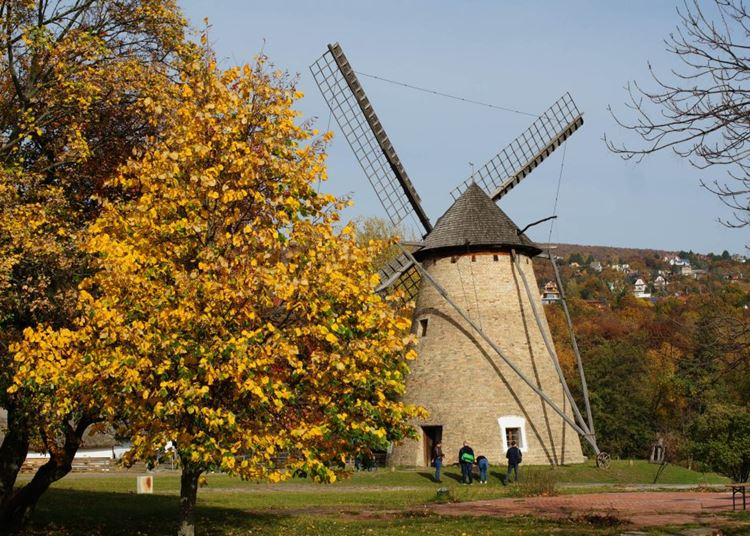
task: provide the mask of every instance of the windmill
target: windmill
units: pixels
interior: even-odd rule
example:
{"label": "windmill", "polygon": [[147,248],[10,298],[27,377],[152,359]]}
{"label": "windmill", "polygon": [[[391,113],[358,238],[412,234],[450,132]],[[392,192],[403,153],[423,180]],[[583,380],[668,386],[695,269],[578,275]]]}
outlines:
{"label": "windmill", "polygon": [[[401,247],[402,253],[381,270],[380,292],[396,284],[417,301],[412,326],[419,338],[416,360],[407,379],[406,401],[424,406],[430,414],[427,420],[414,423],[420,432],[419,439],[394,446],[390,462],[402,465],[429,465],[432,444],[440,439],[449,460],[465,440],[491,460],[502,460],[511,441],[517,441],[527,463],[582,463],[581,437],[591,445],[599,464],[608,464],[609,457],[598,449],[583,371],[574,336],[573,343],[584,396],[586,417],[581,413],[562,373],[536,287],[531,259],[542,253],[496,204],[583,124],[583,118],[569,94],[564,95],[534,121],[528,129],[451,192],[454,203],[433,226],[412,183],[341,47],[334,43],[309,69],[391,222],[396,226],[413,214],[424,229],[424,240],[409,250]],[[564,309],[572,337],[572,325],[563,299]],[[551,257],[560,288],[559,273]]]}

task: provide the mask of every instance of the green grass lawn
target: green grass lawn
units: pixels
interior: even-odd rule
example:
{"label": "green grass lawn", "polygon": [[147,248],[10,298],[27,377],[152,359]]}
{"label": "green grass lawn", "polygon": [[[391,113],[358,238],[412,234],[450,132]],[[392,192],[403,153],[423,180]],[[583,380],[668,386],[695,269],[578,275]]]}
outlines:
{"label": "green grass lawn", "polygon": [[[550,468],[537,468],[535,469],[551,471],[556,473],[558,482],[565,483],[600,483],[623,484],[653,484],[660,466],[639,460],[613,460],[609,468],[605,470],[598,469],[593,462],[554,469]],[[657,484],[720,484],[729,483],[730,479],[713,473],[702,473],[694,471],[675,465],[667,465],[658,477]]]}
{"label": "green grass lawn", "polygon": [[[428,469],[382,469],[372,472],[361,472],[330,485],[319,485],[299,478],[279,484],[248,482],[218,474],[208,474],[206,486],[201,488],[198,495],[198,534],[323,534],[327,536],[352,534],[619,534],[616,527],[591,526],[584,523],[551,523],[523,517],[508,519],[473,518],[445,518],[423,512],[421,506],[435,501],[437,487],[448,487],[456,500],[463,501],[506,497],[518,491],[512,486],[502,487],[500,477],[505,467],[491,467],[489,485],[461,486],[457,467],[449,467],[444,471],[443,484],[432,483],[432,471]],[[155,493],[151,495],[135,495],[135,473],[97,474],[72,474],[57,483],[42,499],[33,517],[32,534],[174,534],[180,476],[175,472],[157,472],[154,476]],[[579,492],[589,483],[618,484],[652,484],[658,467],[642,462],[615,461],[609,469],[601,470],[590,464],[557,468],[541,467],[522,467],[521,477],[532,479],[533,473],[577,488],[566,492]],[[708,484],[726,482],[723,478],[713,474],[704,474],[669,465],[659,478],[659,483],[684,484]]]}

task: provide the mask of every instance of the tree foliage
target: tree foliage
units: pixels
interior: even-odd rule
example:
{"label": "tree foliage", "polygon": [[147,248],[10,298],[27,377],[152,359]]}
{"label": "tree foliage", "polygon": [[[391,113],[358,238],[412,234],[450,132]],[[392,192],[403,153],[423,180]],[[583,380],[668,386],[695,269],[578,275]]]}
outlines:
{"label": "tree foliage", "polygon": [[644,376],[644,369],[647,365],[644,353],[640,347],[629,341],[612,341],[598,346],[596,350],[586,352],[584,360],[596,429],[603,449],[613,455],[625,457],[644,457],[652,441],[648,394],[642,383]]}
{"label": "tree foliage", "polygon": [[11,391],[31,393],[46,425],[55,430],[72,410],[93,414],[113,423],[124,422],[134,445],[126,459],[151,459],[167,441],[174,441],[183,472],[181,533],[192,533],[192,513],[199,474],[214,468],[246,478],[284,479],[299,471],[321,481],[335,481],[335,469],[355,453],[380,448],[411,433],[406,421],[420,412],[400,402],[410,349],[408,310],[400,313],[373,291],[378,281],[372,262],[382,246],[375,242],[360,246],[352,227],[334,230],[342,204],[315,189],[325,176],[323,139],[299,124],[292,103],[301,96],[281,72],[269,73],[262,57],[256,66],[218,70],[209,52],[180,66],[180,78],[162,99],[144,98],[153,125],[163,125],[160,136],[152,136],[105,186],[129,192],[130,202],[103,202],[101,214],[83,236],[83,250],[94,258],[95,272],[81,283],[75,322],[71,329],[42,326],[24,331],[24,340],[13,347],[18,369]]}
{"label": "tree foliage", "polygon": [[693,424],[690,431],[693,438],[693,452],[698,459],[702,460],[710,469],[726,475],[736,482],[747,482],[750,477],[750,411],[746,408],[729,405],[717,405],[712,407],[698,418]]}
{"label": "tree foliage", "polygon": [[[75,0],[55,2],[27,0],[0,1],[0,210],[0,405],[8,411],[8,429],[0,449],[0,521],[8,526],[20,523],[48,484],[69,471],[71,459],[91,418],[75,413],[54,433],[42,436],[36,424],[37,411],[23,391],[7,394],[16,366],[8,349],[24,329],[43,323],[56,327],[68,326],[75,313],[78,283],[90,272],[88,255],[80,249],[78,235],[98,213],[100,205],[93,197],[116,199],[122,194],[104,187],[104,182],[154,130],[141,103],[144,96],[161,91],[172,72],[171,62],[190,46],[184,39],[184,21],[172,0]],[[32,439],[40,437],[39,449],[56,444],[52,458],[21,492],[13,494],[15,479]]]}
{"label": "tree foliage", "polygon": [[[405,240],[410,238],[405,236],[405,231],[394,225],[389,221],[382,218],[375,217],[357,218],[352,222],[356,231],[358,243],[362,245],[367,245],[370,241],[387,242],[392,242],[396,240]],[[390,261],[397,257],[401,252],[396,244],[392,243],[389,247],[384,248],[373,261],[376,268],[381,269]]]}
{"label": "tree foliage", "polygon": [[[409,433],[404,421],[416,411],[397,402],[406,368],[408,320],[371,292],[375,280],[369,258],[382,250],[378,243],[359,245],[351,228],[334,231],[340,203],[310,186],[324,177],[324,143],[298,122],[291,106],[299,94],[282,74],[270,74],[264,66],[218,71],[204,39],[202,48],[185,39],[185,24],[173,0],[74,0],[58,2],[10,0],[0,2],[0,243],[0,404],[8,410],[8,431],[0,448],[0,516],[5,527],[19,528],[50,483],[66,475],[85,431],[94,423],[122,426],[136,445],[129,457],[151,458],[167,440],[176,441],[184,471],[184,518],[189,519],[198,474],[210,467],[250,477],[286,478],[280,452],[289,455],[292,466],[324,481],[335,477],[332,467],[349,452],[378,448]],[[12,492],[18,471],[34,438],[51,459],[24,488]]]}

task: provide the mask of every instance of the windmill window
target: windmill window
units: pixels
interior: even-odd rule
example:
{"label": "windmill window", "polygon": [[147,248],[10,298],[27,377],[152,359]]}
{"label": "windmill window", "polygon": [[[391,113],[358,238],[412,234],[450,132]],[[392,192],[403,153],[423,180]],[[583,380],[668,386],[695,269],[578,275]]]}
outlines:
{"label": "windmill window", "polygon": [[500,431],[500,441],[502,445],[503,453],[510,447],[514,440],[519,449],[524,453],[528,451],[525,426],[525,419],[520,416],[509,415],[498,418],[498,423]]}
{"label": "windmill window", "polygon": [[451,259],[451,263],[456,263],[458,260],[458,256],[452,256]]}
{"label": "windmill window", "polygon": [[419,322],[420,335],[421,337],[425,337],[427,333],[428,323],[428,319],[420,319]]}
{"label": "windmill window", "polygon": [[522,447],[521,438],[521,429],[517,427],[511,427],[505,429],[506,439],[506,444],[511,445],[515,442],[517,446]]}
{"label": "windmill window", "polygon": [[500,259],[499,258],[498,255],[493,255],[493,261],[496,262]]}

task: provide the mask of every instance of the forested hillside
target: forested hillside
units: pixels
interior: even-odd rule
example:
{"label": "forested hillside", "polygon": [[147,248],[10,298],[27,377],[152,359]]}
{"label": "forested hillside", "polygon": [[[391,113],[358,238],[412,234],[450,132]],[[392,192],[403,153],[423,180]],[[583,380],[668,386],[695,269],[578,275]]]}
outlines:
{"label": "forested hillside", "polygon": [[[726,252],[718,255],[562,245],[552,250],[559,266],[587,376],[598,439],[601,447],[616,456],[646,457],[659,437],[666,444],[668,460],[690,464],[711,461],[733,477],[747,479],[750,461],[741,455],[750,436],[747,408],[750,401],[750,313],[747,306],[750,299],[750,263]],[[561,306],[553,300],[545,308],[563,366],[578,395],[581,388]],[[535,265],[540,290],[555,277],[549,260],[536,258]]]}

